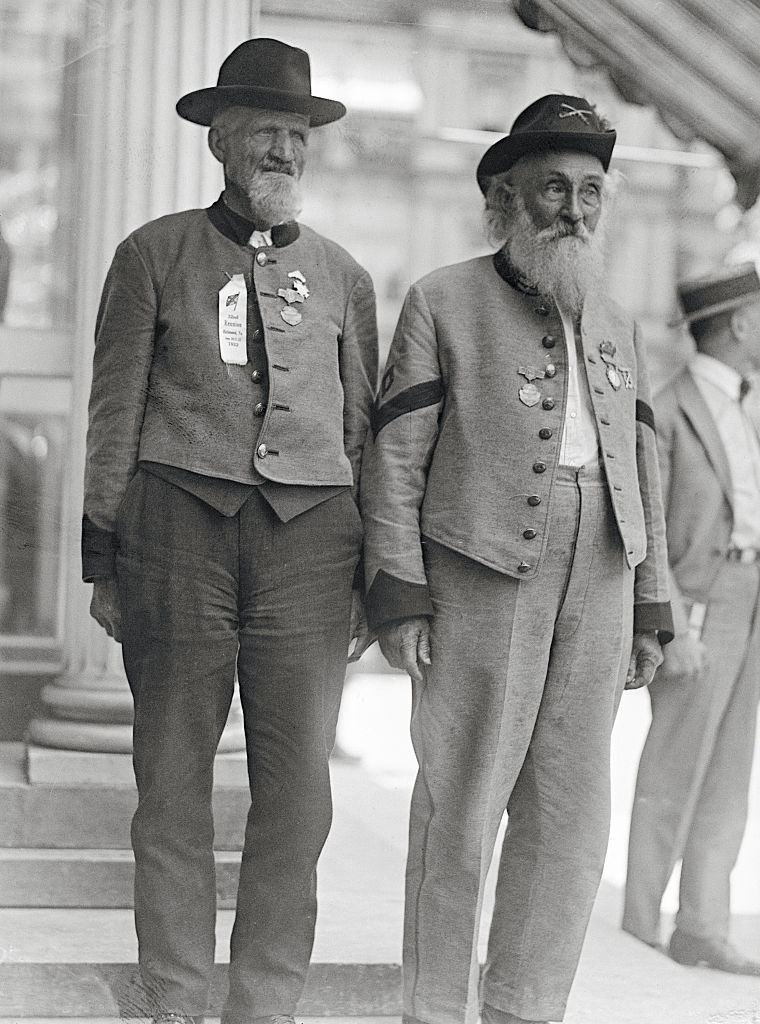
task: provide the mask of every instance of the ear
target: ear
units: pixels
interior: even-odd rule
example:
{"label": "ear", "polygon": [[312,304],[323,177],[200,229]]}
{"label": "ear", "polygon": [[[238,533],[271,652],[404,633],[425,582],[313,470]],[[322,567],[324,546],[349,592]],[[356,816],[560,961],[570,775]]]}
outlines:
{"label": "ear", "polygon": [[756,329],[752,324],[748,311],[744,307],[740,307],[732,312],[730,320],[731,333],[734,338],[739,344],[743,344],[751,338],[755,333]]}
{"label": "ear", "polygon": [[217,127],[212,126],[209,130],[207,139],[209,148],[211,152],[220,163],[224,164],[225,150],[225,140],[223,132]]}

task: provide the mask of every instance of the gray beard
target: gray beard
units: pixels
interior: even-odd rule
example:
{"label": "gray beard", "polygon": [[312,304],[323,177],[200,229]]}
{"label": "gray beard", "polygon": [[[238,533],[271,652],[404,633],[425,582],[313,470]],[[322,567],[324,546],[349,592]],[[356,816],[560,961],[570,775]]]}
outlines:
{"label": "gray beard", "polygon": [[584,226],[577,235],[566,235],[555,226],[541,230],[536,229],[520,194],[515,194],[515,215],[511,233],[505,244],[505,249],[512,263],[522,275],[544,295],[552,296],[562,310],[577,319],[581,314],[586,293],[604,281],[605,216],[603,211],[595,231],[591,234]]}
{"label": "gray beard", "polygon": [[302,209],[302,197],[298,180],[294,177],[284,173],[265,171],[257,171],[252,177],[246,190],[257,224],[263,225],[266,231],[273,225],[295,219]]}

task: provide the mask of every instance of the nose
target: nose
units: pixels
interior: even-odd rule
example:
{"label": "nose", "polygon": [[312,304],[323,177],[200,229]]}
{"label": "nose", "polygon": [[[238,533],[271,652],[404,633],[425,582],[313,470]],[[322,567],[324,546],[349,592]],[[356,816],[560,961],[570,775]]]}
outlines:
{"label": "nose", "polygon": [[275,134],[272,140],[271,147],[271,153],[276,157],[283,162],[292,163],[295,158],[295,150],[289,130],[279,129]]}
{"label": "nose", "polygon": [[575,188],[567,190],[563,212],[566,219],[576,226],[583,220],[583,213],[581,208],[579,194]]}

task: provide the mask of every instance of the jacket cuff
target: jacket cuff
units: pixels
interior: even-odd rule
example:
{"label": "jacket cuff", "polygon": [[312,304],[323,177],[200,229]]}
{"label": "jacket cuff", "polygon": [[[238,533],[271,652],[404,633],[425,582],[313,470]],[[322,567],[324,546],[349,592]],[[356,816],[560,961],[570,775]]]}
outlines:
{"label": "jacket cuff", "polygon": [[92,582],[95,578],[110,577],[115,576],[115,566],[117,543],[115,532],[103,529],[95,525],[85,514],[82,523],[82,538],[81,542],[82,560],[82,577],[85,582]]}
{"label": "jacket cuff", "polygon": [[427,584],[414,583],[396,578],[381,569],[377,573],[367,594],[365,609],[369,626],[374,631],[392,621],[421,616],[432,616],[434,612],[430,598]]}
{"label": "jacket cuff", "polygon": [[652,603],[638,603],[634,605],[634,612],[633,625],[634,633],[656,631],[660,642],[663,646],[671,641],[674,636],[674,626],[670,602]]}

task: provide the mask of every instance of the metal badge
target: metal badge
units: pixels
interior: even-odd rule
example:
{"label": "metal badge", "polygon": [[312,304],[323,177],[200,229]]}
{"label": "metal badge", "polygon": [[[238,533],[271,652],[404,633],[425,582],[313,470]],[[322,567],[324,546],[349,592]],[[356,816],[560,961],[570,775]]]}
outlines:
{"label": "metal badge", "polygon": [[623,380],[624,385],[626,389],[630,390],[634,389],[634,383],[631,370],[622,366],[618,366],[617,369]]}
{"label": "metal badge", "polygon": [[537,387],[532,383],[528,383],[520,388],[518,393],[520,401],[527,407],[533,407],[541,400],[541,393]]}
{"label": "metal badge", "polygon": [[288,305],[280,311],[281,318],[288,324],[291,326],[295,326],[301,323],[303,318],[301,313],[295,307]]}
{"label": "metal badge", "polygon": [[607,340],[603,340],[599,346],[600,355],[603,361],[609,364],[613,362],[616,351],[616,346],[611,342]]}
{"label": "metal badge", "polygon": [[623,382],[617,369],[613,363],[607,363],[606,375],[610,384],[615,390],[619,390]]}
{"label": "metal badge", "polygon": [[300,303],[304,302],[304,296],[297,290],[293,288],[278,288],[278,296],[284,298],[288,304],[296,303]]}
{"label": "metal badge", "polygon": [[546,372],[536,367],[528,366],[520,366],[517,372],[529,382],[531,382],[537,379],[542,379],[546,376]]}

